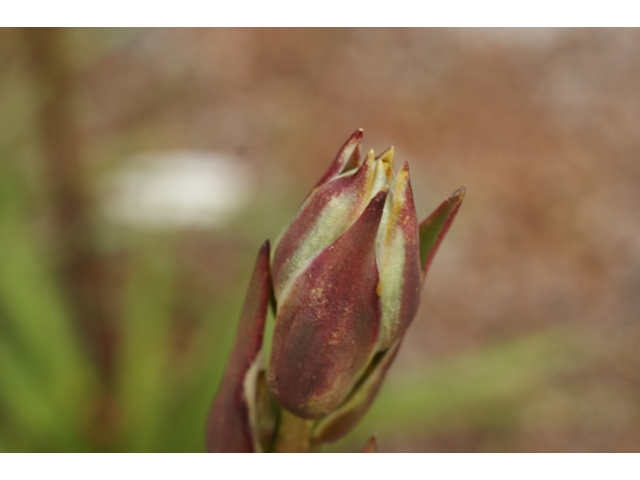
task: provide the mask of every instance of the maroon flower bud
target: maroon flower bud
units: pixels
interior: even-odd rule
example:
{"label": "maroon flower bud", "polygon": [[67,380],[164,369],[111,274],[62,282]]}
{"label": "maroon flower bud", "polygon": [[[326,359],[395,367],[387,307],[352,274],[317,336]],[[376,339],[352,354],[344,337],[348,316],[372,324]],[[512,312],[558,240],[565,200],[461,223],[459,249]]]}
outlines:
{"label": "maroon flower bud", "polygon": [[[276,435],[279,407],[283,408],[304,419],[312,427],[307,440],[313,444],[335,441],[355,426],[369,408],[401,344],[403,337],[419,306],[421,285],[435,253],[458,210],[464,194],[464,187],[453,194],[426,220],[418,225],[410,182],[408,165],[404,163],[397,174],[393,165],[393,147],[376,158],[372,150],[362,161],[360,154],[362,131],[358,130],[347,141],[328,170],[311,192],[277,242],[270,261],[268,242],[261,249],[245,303],[231,359],[210,414],[208,429],[208,447],[210,451],[269,451]],[[276,321],[268,373],[261,361],[262,338],[269,298],[274,299]],[[364,451],[375,451],[371,443]]]}
{"label": "maroon flower bud", "polygon": [[[424,276],[422,267],[433,254],[433,248],[445,232],[440,223],[425,259],[421,261],[421,240],[410,183],[408,165],[404,163],[396,175],[393,163],[393,148],[389,149],[376,159],[371,151],[361,163],[359,151],[362,133],[359,129],[344,145],[329,170],[310,194],[277,242],[271,264],[275,297],[277,304],[276,321],[268,377],[269,388],[276,399],[284,408],[303,418],[319,418],[335,412],[351,398],[364,394],[357,391],[374,371],[382,379],[388,366],[382,357],[387,353],[395,352],[419,305],[421,284]],[[463,190],[454,201],[457,210]],[[447,219],[451,220],[456,213],[449,211]]]}

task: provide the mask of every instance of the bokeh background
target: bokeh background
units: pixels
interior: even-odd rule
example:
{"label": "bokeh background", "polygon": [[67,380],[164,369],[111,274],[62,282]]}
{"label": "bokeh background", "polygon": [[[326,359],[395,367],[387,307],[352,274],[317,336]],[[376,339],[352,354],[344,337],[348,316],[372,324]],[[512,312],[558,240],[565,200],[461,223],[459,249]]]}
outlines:
{"label": "bokeh background", "polygon": [[204,451],[204,421],[229,353],[244,292],[259,247],[266,238],[274,239],[347,138],[356,128],[365,128],[364,150],[395,146],[397,162],[409,160],[418,216],[423,218],[460,185],[468,186],[465,201],[430,270],[418,315],[375,404],[356,431],[326,451],[359,451],[372,431],[378,434],[380,451],[639,451],[640,439],[640,31],[620,29],[101,29],[26,30],[0,29],[0,451]]}

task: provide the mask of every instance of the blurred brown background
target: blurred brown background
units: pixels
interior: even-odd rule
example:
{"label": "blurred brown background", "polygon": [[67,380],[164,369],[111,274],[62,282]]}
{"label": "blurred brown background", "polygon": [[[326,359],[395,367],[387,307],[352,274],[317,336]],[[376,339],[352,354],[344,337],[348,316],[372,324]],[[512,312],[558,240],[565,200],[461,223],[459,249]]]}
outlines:
{"label": "blurred brown background", "polygon": [[377,432],[381,451],[640,451],[640,94],[640,31],[621,29],[263,29],[1,30],[0,40],[0,451],[202,451],[205,418],[230,348],[243,295],[258,248],[265,238],[274,239],[353,130],[364,128],[364,150],[395,146],[397,161],[409,160],[418,215],[422,219],[461,184],[468,186],[464,204],[429,273],[417,318],[373,408],[355,431],[328,451],[359,451],[370,433]]}

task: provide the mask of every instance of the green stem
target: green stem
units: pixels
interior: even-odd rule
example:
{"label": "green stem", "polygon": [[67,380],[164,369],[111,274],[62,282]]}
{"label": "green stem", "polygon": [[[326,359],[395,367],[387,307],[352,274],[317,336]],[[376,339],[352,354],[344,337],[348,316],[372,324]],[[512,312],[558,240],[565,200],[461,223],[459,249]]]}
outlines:
{"label": "green stem", "polygon": [[313,421],[300,418],[282,408],[280,416],[280,424],[273,448],[273,452],[280,453],[309,453],[317,450],[310,440],[310,432]]}

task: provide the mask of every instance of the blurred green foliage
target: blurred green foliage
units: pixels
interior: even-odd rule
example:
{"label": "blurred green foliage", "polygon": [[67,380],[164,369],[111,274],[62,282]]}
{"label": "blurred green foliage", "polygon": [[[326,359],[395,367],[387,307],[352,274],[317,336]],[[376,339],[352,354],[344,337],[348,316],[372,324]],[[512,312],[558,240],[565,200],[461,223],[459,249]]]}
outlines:
{"label": "blurred green foliage", "polygon": [[90,391],[95,380],[88,361],[74,330],[69,313],[57,288],[51,269],[52,265],[43,246],[39,244],[30,225],[26,198],[22,180],[4,160],[0,165],[0,307],[2,339],[0,337],[0,393],[2,397],[2,436],[8,445],[20,445],[19,449],[53,448],[57,450],[83,450],[82,430],[88,407]]}
{"label": "blurred green foliage", "polygon": [[[196,360],[187,372],[175,371],[172,321],[176,304],[175,239],[141,239],[133,249],[129,278],[122,286],[122,306],[118,320],[120,342],[116,362],[115,385],[107,392],[100,385],[100,374],[69,310],[48,249],[42,243],[47,239],[38,235],[29,210],[24,180],[4,160],[0,165],[0,445],[3,451],[201,451],[203,447],[203,431],[207,410],[226,360],[226,346],[232,341],[233,322],[212,322],[212,317],[234,318],[239,301],[235,298],[217,302],[197,333],[197,344],[191,347]],[[105,402],[107,418],[97,418]]]}
{"label": "blurred green foliage", "polygon": [[[74,309],[73,300],[87,291],[70,291],[74,285],[65,269],[65,232],[55,223],[57,204],[54,170],[66,166],[55,164],[57,143],[46,140],[46,109],[60,110],[60,102],[69,102],[55,87],[56,78],[34,78],[34,59],[58,76],[56,59],[45,58],[61,51],[38,52],[30,59],[31,32],[3,31],[3,57],[7,61],[0,77],[0,122],[4,127],[0,133],[0,451],[202,451],[206,413],[222,371],[233,332],[233,322],[218,320],[233,318],[238,304],[233,285],[230,294],[203,309],[184,365],[175,361],[176,311],[176,259],[179,239],[174,235],[116,234],[87,207],[90,217],[88,227],[94,244],[88,247],[89,253],[106,264],[116,256],[126,254],[126,274],[121,284],[113,286],[104,300],[116,314],[109,329],[115,332],[116,343],[109,373],[104,373],[95,344],[105,340],[86,325],[96,322]],[[68,38],[59,31],[44,32],[44,40],[64,45]],[[71,172],[72,181],[92,184],[83,172]],[[62,125],[62,136],[77,135],[72,125]],[[77,171],[81,165],[69,162]],[[74,151],[63,151],[70,157]],[[71,256],[85,252],[72,251]]]}

